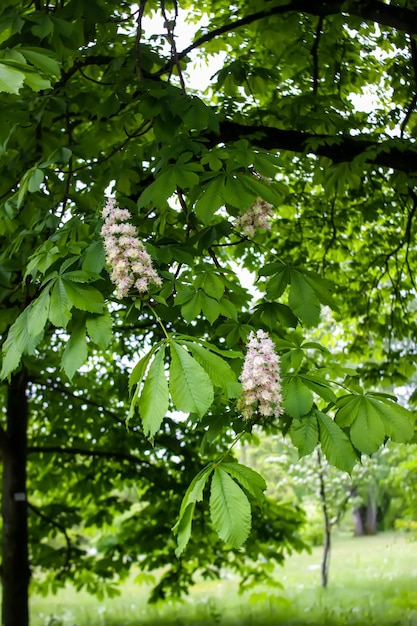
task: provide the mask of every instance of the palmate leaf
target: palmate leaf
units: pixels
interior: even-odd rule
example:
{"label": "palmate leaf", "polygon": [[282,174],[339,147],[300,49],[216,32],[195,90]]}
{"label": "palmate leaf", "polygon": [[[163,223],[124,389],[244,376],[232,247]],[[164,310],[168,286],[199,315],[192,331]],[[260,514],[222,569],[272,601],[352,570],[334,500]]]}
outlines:
{"label": "palmate leaf", "polygon": [[304,416],[300,419],[294,419],[290,428],[289,432],[292,442],[299,452],[299,456],[302,457],[312,453],[318,442],[319,431],[317,419],[316,415],[313,413]]}
{"label": "palmate leaf", "polygon": [[350,438],[357,449],[366,454],[374,454],[388,437],[397,442],[405,442],[411,439],[414,431],[411,414],[405,409],[388,398],[372,394],[351,394],[339,398],[337,402],[338,409],[335,419],[338,424],[343,427],[350,427]]}
{"label": "palmate leaf", "polygon": [[139,397],[138,402],[139,413],[142,420],[145,436],[152,439],[159,428],[168,410],[169,404],[169,395],[168,384],[164,368],[165,346],[163,346],[155,355],[144,383],[143,389]]}
{"label": "palmate leaf", "polygon": [[404,443],[411,440],[414,434],[414,428],[413,423],[414,419],[413,414],[403,407],[394,402],[388,397],[375,396],[371,393],[365,395],[367,400],[373,406],[378,413],[384,425],[386,435],[392,439],[392,441],[399,443]]}
{"label": "palmate leaf", "polygon": [[175,342],[170,342],[171,361],[169,387],[174,404],[178,410],[186,412],[194,412],[201,417],[205,414],[212,403],[214,398],[213,386],[207,373],[201,365],[188,353],[184,347]]}
{"label": "palmate leaf", "polygon": [[233,548],[239,548],[244,544],[248,537],[251,529],[251,509],[249,501],[243,490],[238,486],[225,469],[220,465],[215,468],[211,484],[210,499],[210,513],[213,526],[219,537]]}
{"label": "palmate leaf", "polygon": [[320,411],[314,411],[318,421],[321,446],[324,453],[329,463],[350,474],[354,466],[357,461],[357,457],[353,448],[348,438],[338,425],[326,414]]}

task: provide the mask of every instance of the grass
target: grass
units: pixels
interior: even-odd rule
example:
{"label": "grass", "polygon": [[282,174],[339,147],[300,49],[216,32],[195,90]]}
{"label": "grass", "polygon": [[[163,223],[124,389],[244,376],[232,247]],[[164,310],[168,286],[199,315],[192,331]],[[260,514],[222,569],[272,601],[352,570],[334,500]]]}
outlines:
{"label": "grass", "polygon": [[333,541],[329,586],[325,590],[320,587],[321,548],[314,548],[311,554],[293,555],[276,574],[276,586],[259,588],[241,596],[237,594],[237,582],[226,578],[221,582],[201,582],[183,604],[169,602],[155,606],[146,605],[147,590],[131,582],[123,586],[121,596],[101,602],[85,593],[77,593],[70,589],[46,599],[34,596],[31,603],[32,626],[154,626],[159,623],[168,626],[208,625],[233,626],[308,626],[417,626],[417,542],[411,542],[406,535],[386,533],[374,537],[362,538],[338,538]]}

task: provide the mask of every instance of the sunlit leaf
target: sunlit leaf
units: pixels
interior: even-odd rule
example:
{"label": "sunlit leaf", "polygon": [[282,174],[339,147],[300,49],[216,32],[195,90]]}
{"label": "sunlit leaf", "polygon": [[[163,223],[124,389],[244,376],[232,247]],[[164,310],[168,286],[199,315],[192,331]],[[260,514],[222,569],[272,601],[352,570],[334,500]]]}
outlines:
{"label": "sunlit leaf", "polygon": [[180,345],[174,342],[170,342],[171,361],[169,387],[174,404],[177,409],[186,412],[195,412],[201,417],[206,413],[213,401],[214,397],[213,386],[207,373],[201,365]]}
{"label": "sunlit leaf", "polygon": [[211,484],[210,499],[210,513],[213,526],[220,538],[229,545],[234,548],[239,548],[244,544],[248,537],[251,529],[251,508],[247,497],[243,491],[230,476],[220,465],[214,471]]}
{"label": "sunlit leaf", "polygon": [[165,348],[163,345],[155,355],[151,364],[138,400],[138,406],[145,434],[149,438],[153,438],[155,434],[159,429],[163,420],[167,413],[169,405],[169,393],[167,380],[164,366]]}

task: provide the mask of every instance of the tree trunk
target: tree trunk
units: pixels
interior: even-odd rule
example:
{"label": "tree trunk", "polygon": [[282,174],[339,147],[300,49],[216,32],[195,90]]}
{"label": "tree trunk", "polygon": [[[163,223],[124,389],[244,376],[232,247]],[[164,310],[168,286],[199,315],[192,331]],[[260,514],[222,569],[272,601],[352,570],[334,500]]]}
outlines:
{"label": "tree trunk", "polygon": [[317,447],[317,457],[319,469],[319,494],[322,508],[325,534],[324,539],[324,544],[322,561],[321,566],[321,575],[322,587],[326,588],[328,584],[329,569],[330,565],[331,545],[331,524],[328,510],[326,492],[324,473],[319,449]]}
{"label": "tree trunk", "polygon": [[2,447],[3,473],[3,498],[2,507],[3,529],[2,593],[2,626],[27,626],[29,622],[28,597],[28,591],[30,576],[28,548],[28,531],[26,487],[26,457],[27,439],[28,401],[26,396],[27,382],[25,370],[12,377],[8,386],[7,403],[7,428]]}
{"label": "tree trunk", "polygon": [[[378,510],[377,503],[377,489],[371,485],[368,487],[367,498],[367,502],[357,507],[353,510],[354,526],[354,535],[356,536],[373,535],[377,533],[377,514]],[[352,491],[352,495],[356,495],[356,490]]]}

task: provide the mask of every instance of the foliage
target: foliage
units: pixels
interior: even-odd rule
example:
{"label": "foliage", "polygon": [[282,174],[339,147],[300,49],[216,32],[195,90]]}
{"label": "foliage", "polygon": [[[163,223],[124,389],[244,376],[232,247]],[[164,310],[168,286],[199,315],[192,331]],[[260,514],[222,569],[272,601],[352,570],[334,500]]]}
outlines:
{"label": "foliage", "polygon": [[[106,0],[52,2],[9,0],[0,9],[0,83],[3,124],[0,129],[0,327],[2,347],[1,375],[6,392],[18,371],[26,372],[31,405],[28,448],[32,519],[51,520],[51,541],[59,530],[67,548],[46,540],[33,520],[33,564],[41,570],[56,566],[57,551],[76,585],[99,590],[98,580],[125,573],[130,559],[143,558],[144,568],[170,564],[161,589],[186,590],[197,567],[210,571],[210,559],[220,565],[226,550],[236,567],[269,551],[266,531],[276,504],[262,504],[263,478],[235,462],[234,442],[249,437],[258,415],[244,423],[236,408],[244,346],[251,331],[268,331],[281,357],[284,416],[279,420],[265,419],[263,425],[276,432],[288,432],[302,457],[320,445],[328,462],[347,472],[389,440],[406,443],[414,437],[411,414],[374,388],[407,382],[415,369],[414,347],[416,251],[413,238],[416,207],[415,12],[404,3],[353,3],[343,11],[329,3],[211,2],[117,2]],[[101,238],[103,205],[110,194],[127,210],[159,277],[147,292],[131,290],[125,298],[116,298]],[[145,541],[102,540],[98,558],[82,549],[86,529],[113,525],[118,515],[129,513],[119,529],[140,525]],[[220,53],[223,64],[205,91],[193,88],[188,76],[196,50],[203,59]],[[271,230],[259,229],[252,238],[238,230],[242,215],[260,199],[271,205]],[[279,512],[288,522],[277,536],[276,559],[294,544],[301,514],[284,508]],[[185,11],[195,33],[193,45],[177,50],[177,27]],[[313,342],[310,333],[328,316],[340,335]],[[122,494],[137,481],[140,524]],[[370,90],[374,108],[368,115],[356,96]],[[240,268],[253,274],[257,290],[242,285]],[[6,425],[0,435],[3,453],[11,452]],[[179,561],[174,560],[172,526],[177,537]],[[78,570],[68,562],[76,556],[86,564]],[[164,25],[146,20],[157,13]],[[212,528],[226,544],[221,549]],[[127,398],[127,377],[133,394]],[[122,430],[127,417],[129,435]]]}

